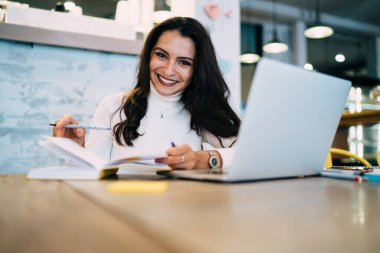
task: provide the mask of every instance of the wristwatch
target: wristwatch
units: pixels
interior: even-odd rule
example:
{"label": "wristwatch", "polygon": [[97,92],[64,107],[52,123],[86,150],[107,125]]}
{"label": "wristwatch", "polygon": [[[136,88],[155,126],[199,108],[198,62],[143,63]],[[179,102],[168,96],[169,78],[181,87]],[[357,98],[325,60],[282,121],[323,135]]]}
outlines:
{"label": "wristwatch", "polygon": [[213,150],[208,150],[209,155],[210,153],[209,163],[210,171],[208,171],[212,174],[216,174],[218,173],[218,169],[220,164],[220,162],[217,156],[216,157],[216,152]]}

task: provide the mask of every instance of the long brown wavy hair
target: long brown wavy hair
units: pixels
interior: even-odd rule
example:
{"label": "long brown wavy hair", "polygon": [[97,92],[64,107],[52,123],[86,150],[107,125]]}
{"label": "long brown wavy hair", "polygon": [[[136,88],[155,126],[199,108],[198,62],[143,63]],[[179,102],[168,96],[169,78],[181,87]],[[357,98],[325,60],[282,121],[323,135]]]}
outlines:
{"label": "long brown wavy hair", "polygon": [[123,142],[129,146],[133,146],[133,141],[143,134],[137,132],[141,119],[145,116],[147,109],[147,102],[150,91],[150,72],[149,65],[152,51],[159,38],[164,32],[175,30],[179,32],[181,36],[189,38],[193,41],[196,51],[192,81],[182,93],[181,101],[189,112],[191,116],[190,127],[200,135],[202,130],[208,131],[217,137],[228,137],[237,136],[240,125],[240,119],[230,106],[228,100],[230,96],[230,92],[219,68],[214,48],[209,35],[205,28],[196,19],[185,17],[174,17],[163,22],[155,26],[151,31],[146,39],[140,58],[140,62],[138,68],[137,83],[133,90],[124,99],[122,104],[118,110],[121,118],[122,112],[127,116],[125,120],[115,125],[113,130],[116,140],[119,145],[124,145]]}

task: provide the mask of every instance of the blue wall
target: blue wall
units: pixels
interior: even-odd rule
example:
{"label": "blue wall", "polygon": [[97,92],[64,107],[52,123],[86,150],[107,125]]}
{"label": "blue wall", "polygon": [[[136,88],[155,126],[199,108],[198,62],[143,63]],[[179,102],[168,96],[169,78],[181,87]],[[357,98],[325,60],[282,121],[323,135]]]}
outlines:
{"label": "blue wall", "polygon": [[51,128],[47,125],[54,121],[64,114],[70,113],[83,124],[89,124],[93,113],[101,98],[109,94],[130,89],[134,85],[138,60],[137,56],[126,55],[76,49],[0,40],[0,173],[25,173],[31,168],[61,164],[62,162],[53,154],[41,148],[38,143],[41,134],[51,135]]}

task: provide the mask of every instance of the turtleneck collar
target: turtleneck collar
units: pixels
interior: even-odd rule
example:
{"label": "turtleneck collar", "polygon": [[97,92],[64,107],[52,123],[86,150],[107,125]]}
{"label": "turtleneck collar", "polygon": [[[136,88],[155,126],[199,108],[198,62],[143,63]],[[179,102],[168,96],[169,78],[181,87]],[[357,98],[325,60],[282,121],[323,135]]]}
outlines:
{"label": "turtleneck collar", "polygon": [[180,102],[180,101],[183,91],[177,93],[172,95],[166,96],[159,93],[151,82],[150,85],[150,100],[156,105],[164,109],[168,109],[170,108],[177,107]]}

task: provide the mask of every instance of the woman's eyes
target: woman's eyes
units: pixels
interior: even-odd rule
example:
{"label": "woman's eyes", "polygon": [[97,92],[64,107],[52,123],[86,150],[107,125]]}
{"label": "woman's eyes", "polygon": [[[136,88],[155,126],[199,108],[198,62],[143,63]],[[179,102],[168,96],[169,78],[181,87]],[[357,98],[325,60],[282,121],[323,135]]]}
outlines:
{"label": "woman's eyes", "polygon": [[[183,59],[179,59],[178,62],[180,65],[184,66],[188,67],[186,66],[191,66],[193,65],[192,61]],[[163,60],[165,60],[169,58],[168,55],[162,52],[158,51],[154,52],[154,54],[159,58]]]}
{"label": "woman's eyes", "polygon": [[160,52],[155,52],[155,53],[159,58],[166,59],[167,57],[164,53]]}
{"label": "woman's eyes", "polygon": [[192,66],[192,62],[187,60],[179,60],[179,62],[181,65],[188,66]]}

